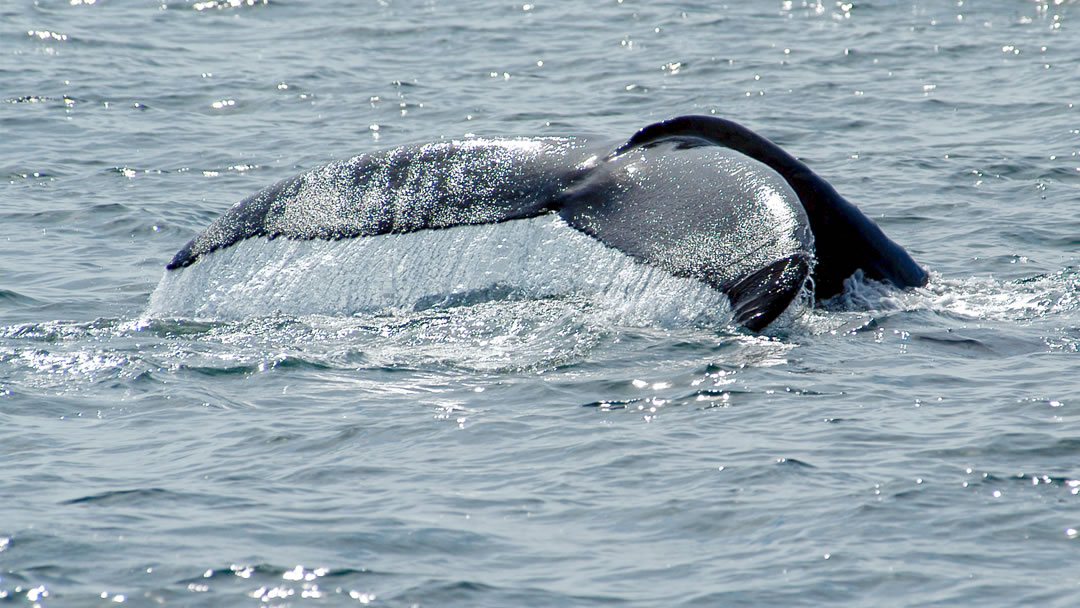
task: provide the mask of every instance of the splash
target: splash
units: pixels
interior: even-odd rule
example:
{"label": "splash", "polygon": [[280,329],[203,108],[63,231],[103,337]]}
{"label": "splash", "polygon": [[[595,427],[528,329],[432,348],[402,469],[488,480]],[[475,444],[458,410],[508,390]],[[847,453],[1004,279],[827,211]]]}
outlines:
{"label": "splash", "polygon": [[939,273],[931,272],[929,282],[925,287],[908,290],[898,290],[880,282],[868,279],[860,271],[845,281],[843,292],[823,303],[823,308],[828,311],[892,313],[908,311],[930,311],[943,316],[978,321],[1028,322],[1069,316],[1080,310],[1080,272],[1070,266],[1059,271],[1016,280],[1005,281],[984,277],[957,279],[944,278]]}
{"label": "splash", "polygon": [[639,262],[569,227],[556,215],[517,221],[334,241],[252,238],[217,252],[182,270],[167,271],[150,299],[147,316],[231,320],[276,314],[297,315],[342,315],[413,312],[498,301],[513,301],[584,296],[607,316],[611,323],[639,326],[724,326],[732,320],[727,297],[700,281],[675,276]]}

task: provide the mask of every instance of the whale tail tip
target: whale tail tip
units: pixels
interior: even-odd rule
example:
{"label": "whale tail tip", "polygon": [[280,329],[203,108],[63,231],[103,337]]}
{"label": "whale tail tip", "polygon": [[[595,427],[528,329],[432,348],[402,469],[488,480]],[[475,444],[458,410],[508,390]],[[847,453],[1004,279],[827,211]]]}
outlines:
{"label": "whale tail tip", "polygon": [[739,278],[722,287],[731,301],[734,317],[733,322],[755,332],[761,331],[784,312],[798,296],[811,273],[812,267],[812,258],[806,254],[800,253],[785,257],[751,274]]}

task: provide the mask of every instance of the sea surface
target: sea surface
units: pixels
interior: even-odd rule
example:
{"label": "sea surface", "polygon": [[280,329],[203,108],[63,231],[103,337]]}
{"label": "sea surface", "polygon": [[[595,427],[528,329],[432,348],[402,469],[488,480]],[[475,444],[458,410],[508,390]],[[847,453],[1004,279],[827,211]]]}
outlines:
{"label": "sea surface", "polygon": [[[0,7],[0,599],[13,606],[1078,606],[1080,601],[1080,7],[1075,0],[647,2],[640,0],[557,1],[4,0]],[[223,319],[155,314],[148,304],[173,254],[232,204],[272,183],[329,162],[400,145],[468,137],[589,135],[620,143],[646,124],[683,114],[715,114],[746,124],[803,160],[866,213],[931,272],[927,287],[903,292],[858,279],[824,308],[804,308],[759,336],[705,315],[687,323],[669,307],[710,297],[685,286],[626,288],[628,306],[592,297],[488,297],[356,315],[264,310]],[[536,274],[603,273],[600,259],[591,266],[529,268]]]}

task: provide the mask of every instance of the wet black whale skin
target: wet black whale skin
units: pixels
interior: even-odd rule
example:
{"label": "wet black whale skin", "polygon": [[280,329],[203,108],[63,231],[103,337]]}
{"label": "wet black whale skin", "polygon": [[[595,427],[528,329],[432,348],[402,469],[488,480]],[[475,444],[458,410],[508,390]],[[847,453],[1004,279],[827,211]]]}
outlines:
{"label": "wet black whale skin", "polygon": [[177,253],[166,268],[176,271],[215,251],[249,238],[344,239],[510,221],[557,213],[571,226],[635,258],[677,275],[699,279],[728,295],[736,323],[758,332],[787,308],[812,275],[818,300],[840,293],[844,280],[857,270],[902,288],[926,284],[926,272],[862,213],[808,167],[760,135],[729,120],[706,116],[685,116],[646,126],[619,147],[579,138],[466,139],[411,146],[359,155],[279,182],[236,204]]}

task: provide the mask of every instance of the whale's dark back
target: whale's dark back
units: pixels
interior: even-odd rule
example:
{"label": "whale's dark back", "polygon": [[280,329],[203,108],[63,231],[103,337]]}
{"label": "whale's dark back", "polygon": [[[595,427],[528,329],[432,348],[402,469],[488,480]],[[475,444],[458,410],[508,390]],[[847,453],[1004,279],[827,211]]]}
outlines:
{"label": "whale's dark back", "polygon": [[802,290],[814,262],[813,239],[807,218],[797,196],[783,178],[770,168],[745,155],[723,147],[691,145],[679,140],[667,140],[646,148],[638,148],[610,157],[598,164],[587,178],[567,189],[557,207],[569,224],[630,255],[676,275],[699,279],[728,295],[733,307],[735,322],[757,332],[783,313]]}
{"label": "whale's dark back", "polygon": [[888,282],[900,288],[926,285],[927,274],[904,249],[889,239],[877,225],[804,164],[765,138],[732,121],[709,116],[684,116],[651,125],[641,130],[615,152],[616,157],[635,148],[653,146],[665,141],[696,141],[731,148],[766,164],[784,177],[798,195],[806,211],[814,234],[817,263],[813,274],[816,297],[824,299],[842,292],[844,280],[860,269],[870,278]]}

